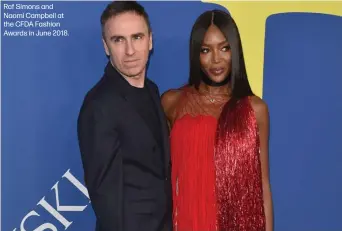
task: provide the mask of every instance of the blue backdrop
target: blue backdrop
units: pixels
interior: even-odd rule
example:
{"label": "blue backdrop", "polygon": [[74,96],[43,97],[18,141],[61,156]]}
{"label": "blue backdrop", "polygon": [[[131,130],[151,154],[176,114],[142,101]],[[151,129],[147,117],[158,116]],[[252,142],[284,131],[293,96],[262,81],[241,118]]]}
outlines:
{"label": "blue backdrop", "polygon": [[[69,37],[12,37],[2,36],[1,108],[2,112],[1,168],[2,204],[1,230],[20,230],[21,222],[25,220],[25,230],[72,230],[93,231],[95,219],[83,183],[83,174],[77,142],[76,127],[77,116],[85,93],[102,75],[107,59],[103,50],[99,18],[107,2],[48,2],[55,5],[53,12],[64,13],[64,19],[59,20],[63,28],[69,31]],[[342,17],[313,14],[282,14],[270,17],[267,21],[266,30],[264,87],[264,98],[269,105],[271,117],[270,161],[271,167],[271,180],[274,198],[276,231],[326,231],[342,230],[341,214],[342,202],[341,166],[342,150],[339,133],[342,129],[341,87],[342,83],[341,67],[342,53]],[[212,4],[197,2],[141,2],[150,15],[154,37],[154,50],[147,75],[156,82],[162,92],[170,88],[179,87],[187,81],[188,71],[188,44],[191,28],[196,18],[205,10],[222,7]]]}
{"label": "blue backdrop", "polygon": [[342,131],[342,73],[341,69],[342,59],[342,17],[319,14],[304,14],[293,13],[289,14],[280,14],[269,17],[266,26],[266,34],[264,76],[264,99],[268,102],[271,116],[271,130],[270,149],[272,184],[275,204],[276,230],[301,231],[333,231],[342,230],[341,212],[342,204],[342,145],[340,132]]}

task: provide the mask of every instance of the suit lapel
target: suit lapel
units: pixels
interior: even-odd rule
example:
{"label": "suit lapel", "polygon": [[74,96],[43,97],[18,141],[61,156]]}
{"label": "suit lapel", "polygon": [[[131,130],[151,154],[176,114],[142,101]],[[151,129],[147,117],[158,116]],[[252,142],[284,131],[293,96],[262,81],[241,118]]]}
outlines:
{"label": "suit lapel", "polygon": [[[144,119],[138,111],[137,111],[133,101],[135,99],[129,94],[129,90],[125,90],[129,87],[127,82],[113,67],[109,62],[107,66],[105,71],[107,76],[110,80],[117,91],[118,91],[122,98],[130,104],[130,108],[136,113],[141,120],[143,125],[153,138],[157,144],[158,142],[156,138]],[[160,100],[158,93],[154,88],[150,82],[149,84],[149,80],[146,80],[146,85],[154,103],[160,123],[161,127],[161,131],[162,139],[161,139],[164,157],[165,171],[166,175],[168,175],[168,167],[170,159],[169,142],[169,133],[165,115],[161,105]]]}
{"label": "suit lapel", "polygon": [[153,138],[156,143],[158,143],[157,141],[157,137],[156,137],[151,129],[148,125],[146,121],[139,111],[138,109],[137,111],[136,103],[133,101],[137,100],[130,94],[126,92],[124,94],[123,90],[121,94],[125,100],[129,103],[130,107],[138,116],[141,120],[142,121],[142,125],[148,130],[150,134]]}
{"label": "suit lapel", "polygon": [[147,82],[147,86],[149,90],[155,105],[156,109],[157,109],[158,117],[160,121],[161,128],[162,142],[164,158],[165,169],[166,173],[167,174],[169,162],[170,161],[169,144],[169,133],[168,126],[166,121],[166,117],[164,113],[164,111],[161,105],[160,98],[160,97],[157,91],[154,91],[152,86]]}
{"label": "suit lapel", "polygon": [[117,93],[128,103],[129,107],[137,116],[140,121],[141,119],[141,124],[154,140],[155,141],[157,140],[156,139],[151,130],[142,116],[138,111],[135,105],[134,98],[132,94],[129,93],[131,93],[129,84],[116,70],[111,64],[110,62],[109,62],[106,67],[105,72],[108,79],[111,83]]}

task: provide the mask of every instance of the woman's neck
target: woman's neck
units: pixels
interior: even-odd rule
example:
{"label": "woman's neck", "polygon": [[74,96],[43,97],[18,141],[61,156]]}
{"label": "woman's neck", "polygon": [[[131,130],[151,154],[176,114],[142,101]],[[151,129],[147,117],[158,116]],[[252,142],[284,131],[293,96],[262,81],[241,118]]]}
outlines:
{"label": "woman's neck", "polygon": [[210,86],[208,85],[203,82],[201,82],[199,87],[199,91],[202,93],[206,93],[212,95],[230,95],[230,90],[229,83],[226,84],[221,86]]}

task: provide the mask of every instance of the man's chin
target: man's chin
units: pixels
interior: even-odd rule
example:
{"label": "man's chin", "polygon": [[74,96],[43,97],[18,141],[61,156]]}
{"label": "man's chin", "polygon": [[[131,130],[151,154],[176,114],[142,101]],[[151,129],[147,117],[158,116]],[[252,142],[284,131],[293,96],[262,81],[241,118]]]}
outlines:
{"label": "man's chin", "polygon": [[138,78],[142,77],[142,71],[128,71],[123,73],[126,77],[130,78],[134,78],[138,79]]}
{"label": "man's chin", "polygon": [[126,77],[133,78],[140,78],[143,71],[139,68],[133,68],[129,70],[127,70],[124,72],[123,73]]}

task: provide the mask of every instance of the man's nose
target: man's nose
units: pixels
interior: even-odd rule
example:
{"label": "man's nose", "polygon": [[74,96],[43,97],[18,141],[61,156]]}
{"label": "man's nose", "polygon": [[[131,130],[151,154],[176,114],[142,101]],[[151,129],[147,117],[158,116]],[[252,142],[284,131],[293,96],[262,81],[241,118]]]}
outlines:
{"label": "man's nose", "polygon": [[132,41],[128,41],[126,44],[126,51],[125,49],[126,55],[132,55],[136,52],[135,51],[134,45]]}

